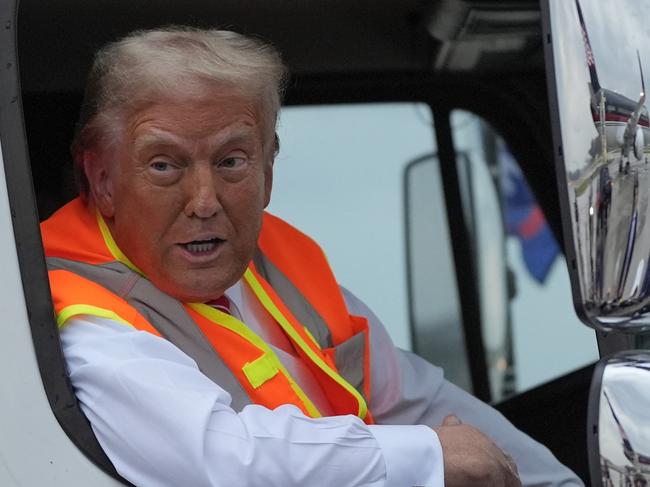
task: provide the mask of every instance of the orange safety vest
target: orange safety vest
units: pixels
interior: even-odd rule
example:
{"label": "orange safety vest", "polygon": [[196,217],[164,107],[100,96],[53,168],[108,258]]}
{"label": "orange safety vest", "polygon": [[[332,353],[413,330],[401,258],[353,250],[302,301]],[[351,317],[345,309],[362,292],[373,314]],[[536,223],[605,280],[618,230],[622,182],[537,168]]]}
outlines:
{"label": "orange safety vest", "polygon": [[[118,248],[100,214],[77,197],[41,224],[42,233],[57,323],[61,328],[73,316],[92,315],[113,319],[135,328],[169,339],[192,357],[206,375],[230,392],[237,410],[250,403],[260,404],[272,409],[284,404],[294,404],[310,417],[320,417],[321,413],[292,377],[269,346],[243,323],[232,316],[203,303],[180,303],[157,289]],[[370,352],[367,319],[348,313],[343,297],[322,251],[315,242],[279,218],[265,213],[256,255],[245,272],[243,280],[282,329],[323,390],[335,414],[355,414],[370,425],[373,421],[366,402],[370,394]]]}

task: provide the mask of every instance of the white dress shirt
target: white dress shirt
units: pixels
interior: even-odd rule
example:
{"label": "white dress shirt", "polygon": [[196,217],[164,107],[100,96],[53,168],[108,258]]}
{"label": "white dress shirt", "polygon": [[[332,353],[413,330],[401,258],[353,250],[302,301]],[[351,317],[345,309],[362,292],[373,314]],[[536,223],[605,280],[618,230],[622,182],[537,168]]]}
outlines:
{"label": "white dress shirt", "polygon": [[[450,412],[483,430],[516,459],[525,486],[583,485],[570,471],[557,462],[547,449],[517,430],[496,411],[442,379],[442,371],[410,353],[395,349],[379,319],[359,300],[343,288],[349,312],[368,317],[370,326],[372,395],[369,404],[378,425],[367,426],[356,416],[332,416],[314,419],[305,416],[296,406],[286,405],[273,410],[257,405],[246,406],[239,414],[230,408],[230,395],[200,372],[195,362],[168,341],[108,319],[82,315],[70,320],[62,330],[61,340],[73,386],[98,440],[120,474],[137,486],[301,486],[444,487],[444,473],[441,447],[433,429]],[[311,397],[327,412],[327,400],[316,382],[287,348],[286,338],[253,299],[244,284],[238,284],[226,292],[234,305],[233,312],[273,347],[282,362]]]}
{"label": "white dress shirt", "polygon": [[[137,486],[350,486],[397,487],[412,486],[443,487],[442,451],[435,432],[427,426],[368,426],[355,416],[331,416],[315,419],[307,417],[296,406],[288,405],[272,410],[256,405],[247,406],[238,414],[230,408],[230,395],[200,372],[195,362],[168,341],[117,322],[93,316],[80,316],[68,322],[60,335],[73,387],[100,443],[120,474]],[[261,307],[256,307],[246,286],[238,284],[226,292],[234,305],[232,311],[272,346],[292,375],[320,407],[330,408],[318,384],[296,357],[286,351],[286,339]]]}

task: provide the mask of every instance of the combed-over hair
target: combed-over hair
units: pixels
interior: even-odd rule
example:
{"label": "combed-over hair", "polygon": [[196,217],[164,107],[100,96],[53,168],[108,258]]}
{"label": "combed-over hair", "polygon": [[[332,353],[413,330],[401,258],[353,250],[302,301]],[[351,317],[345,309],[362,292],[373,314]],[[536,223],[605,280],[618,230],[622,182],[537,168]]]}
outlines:
{"label": "combed-over hair", "polygon": [[82,154],[85,150],[109,145],[118,140],[122,128],[128,117],[147,104],[162,99],[201,96],[207,88],[232,92],[259,99],[265,111],[264,115],[274,128],[284,92],[287,71],[277,50],[265,42],[227,30],[201,29],[183,26],[174,26],[160,29],[136,31],[117,41],[107,44],[97,52],[88,79],[80,115],[72,145],[72,150],[80,193],[85,196],[88,191],[88,182],[83,171]]}

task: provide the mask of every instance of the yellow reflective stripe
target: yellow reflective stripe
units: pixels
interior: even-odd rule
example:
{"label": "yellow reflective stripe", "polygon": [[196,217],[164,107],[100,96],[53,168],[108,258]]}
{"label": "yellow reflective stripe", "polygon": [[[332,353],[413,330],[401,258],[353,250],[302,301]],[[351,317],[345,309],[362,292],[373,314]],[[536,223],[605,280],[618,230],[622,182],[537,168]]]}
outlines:
{"label": "yellow reflective stripe", "polygon": [[247,363],[243,366],[242,370],[252,386],[256,389],[279,373],[279,369],[274,362],[271,356],[265,353],[255,360]]}
{"label": "yellow reflective stripe", "polygon": [[124,264],[132,270],[144,276],[143,272],[129,260],[127,256],[121,251],[114,240],[106,223],[99,211],[100,210],[96,210],[96,215],[99,228],[105,243],[112,256],[118,261]]}
{"label": "yellow reflective stripe", "polygon": [[244,275],[245,280],[249,285],[267,311],[271,314],[284,330],[292,339],[307,355],[315,364],[347,391],[355,397],[359,405],[358,416],[363,420],[367,414],[367,405],[364,399],[358,391],[334,370],[320,357],[309,347],[283,314],[282,314],[251,270],[248,267]]}
{"label": "yellow reflective stripe", "polygon": [[306,333],[312,341],[317,348],[322,350],[322,348],[313,335],[310,331],[306,326],[303,326],[303,328]]}
{"label": "yellow reflective stripe", "polygon": [[[198,313],[216,324],[225,328],[237,334],[264,352],[262,356],[267,358],[252,368],[260,368],[254,371],[254,381],[262,377],[261,367],[265,365],[279,370],[287,379],[292,389],[303,403],[308,412],[311,417],[321,417],[322,415],[316,407],[292,377],[269,346],[256,334],[243,323],[231,315],[227,314],[208,305],[200,303],[188,303],[188,306]],[[251,380],[252,387],[258,387]],[[269,375],[273,372],[269,370],[265,373]],[[244,370],[250,382],[251,379]],[[251,363],[248,363],[244,367],[248,367]],[[259,359],[257,359],[252,363],[256,363]]]}
{"label": "yellow reflective stripe", "polygon": [[81,315],[91,315],[110,319],[132,327],[131,323],[130,323],[119,316],[114,311],[90,305],[82,304],[73,304],[75,305],[70,305],[64,308],[58,313],[56,318],[58,327],[62,328],[71,317]]}

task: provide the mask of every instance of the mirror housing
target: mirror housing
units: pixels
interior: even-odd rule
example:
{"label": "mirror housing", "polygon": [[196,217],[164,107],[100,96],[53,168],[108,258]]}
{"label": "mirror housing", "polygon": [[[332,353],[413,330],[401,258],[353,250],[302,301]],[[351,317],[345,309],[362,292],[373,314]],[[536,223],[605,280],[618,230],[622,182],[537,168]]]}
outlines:
{"label": "mirror housing", "polygon": [[[650,4],[639,0],[547,0],[542,5],[544,34],[556,167],[563,220],[564,242],[576,311],[584,323],[599,330],[600,350],[618,351],[627,348],[650,348],[646,331],[650,330],[650,113],[647,108],[644,75],[650,71],[649,37],[643,19],[650,17]],[[637,350],[619,353],[599,362],[594,373],[588,411],[588,447],[592,486],[650,486],[650,351]]]}
{"label": "mirror housing", "polygon": [[650,4],[639,0],[627,0],[619,2],[576,0],[548,0],[545,21],[546,56],[557,169],[565,237],[565,252],[569,266],[576,311],[585,323],[597,329],[636,332],[650,329],[650,151],[650,115],[646,106],[644,74],[650,71],[650,54],[647,31],[642,20],[650,17]]}
{"label": "mirror housing", "polygon": [[588,438],[589,462],[592,486],[599,487],[629,486],[638,487],[650,485],[650,351],[626,351],[601,360],[596,366],[589,399],[588,422]]}

